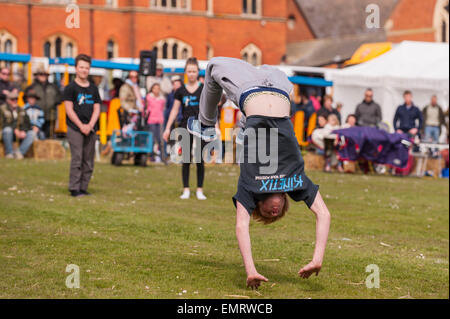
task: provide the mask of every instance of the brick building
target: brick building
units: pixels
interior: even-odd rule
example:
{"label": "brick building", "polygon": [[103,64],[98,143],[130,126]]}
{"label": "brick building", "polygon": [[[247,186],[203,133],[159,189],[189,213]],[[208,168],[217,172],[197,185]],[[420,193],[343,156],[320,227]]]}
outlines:
{"label": "brick building", "polygon": [[[326,65],[336,60],[337,55],[345,61],[362,42],[413,40],[432,41],[448,41],[448,0],[254,0],[16,0],[0,0],[0,52],[30,53],[34,56],[69,57],[81,52],[89,54],[98,59],[117,57],[137,57],[140,50],[156,49],[159,57],[181,59],[194,55],[203,61],[213,56],[227,56],[243,58],[255,64],[277,64],[283,61],[294,64],[313,65]],[[381,27],[376,30],[368,30],[364,24],[367,14],[364,9],[371,3],[379,4]]]}

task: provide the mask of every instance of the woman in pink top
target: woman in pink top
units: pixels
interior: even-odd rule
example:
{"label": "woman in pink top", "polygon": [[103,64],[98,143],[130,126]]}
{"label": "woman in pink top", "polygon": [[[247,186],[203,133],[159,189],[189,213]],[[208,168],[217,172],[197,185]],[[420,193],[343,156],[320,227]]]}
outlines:
{"label": "woman in pink top", "polygon": [[[146,97],[147,101],[146,116],[147,114],[147,130],[151,132],[153,136],[154,146],[154,154],[162,154],[159,156],[164,156],[162,139],[161,138],[161,133],[162,125],[164,121],[164,117],[165,99],[161,93],[160,84],[155,82],[151,87],[150,92]],[[164,162],[166,162],[164,157]]]}

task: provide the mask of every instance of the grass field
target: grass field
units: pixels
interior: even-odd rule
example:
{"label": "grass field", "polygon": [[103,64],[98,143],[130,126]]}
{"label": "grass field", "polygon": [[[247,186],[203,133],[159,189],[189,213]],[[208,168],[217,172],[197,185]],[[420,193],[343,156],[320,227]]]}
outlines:
{"label": "grass field", "polygon": [[[265,226],[252,222],[251,227],[253,253],[257,270],[269,279],[257,292],[245,288],[245,272],[235,236],[235,213],[232,198],[240,170],[235,166],[206,167],[205,193],[209,198],[205,202],[192,198],[184,202],[178,199],[181,191],[181,171],[177,165],[166,167],[158,165],[142,168],[132,166],[114,167],[108,164],[97,164],[90,188],[92,196],[76,199],[68,196],[67,185],[69,161],[54,162],[18,161],[0,159],[0,298],[231,298],[235,295],[252,298],[449,298],[449,180],[439,180],[374,176],[328,174],[310,171],[310,178],[318,184],[332,215],[332,223],[324,263],[320,275],[307,280],[299,278],[296,272],[312,258],[315,235],[315,218],[303,203],[293,203],[286,217],[273,225]],[[65,284],[67,264],[77,264],[80,269],[80,289],[68,289]],[[380,288],[368,289],[365,284],[366,265],[375,264],[380,268]],[[192,165],[190,185],[195,186],[195,169]]]}

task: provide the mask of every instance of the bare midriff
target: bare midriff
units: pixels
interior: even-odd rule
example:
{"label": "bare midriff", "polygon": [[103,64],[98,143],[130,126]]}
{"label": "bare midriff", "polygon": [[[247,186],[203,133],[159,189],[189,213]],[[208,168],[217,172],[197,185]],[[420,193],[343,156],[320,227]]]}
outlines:
{"label": "bare midriff", "polygon": [[253,97],[248,101],[244,107],[244,111],[247,117],[253,115],[258,115],[272,117],[285,117],[289,116],[290,112],[290,103],[285,99],[281,97],[275,95],[267,94],[260,94],[260,95]]}

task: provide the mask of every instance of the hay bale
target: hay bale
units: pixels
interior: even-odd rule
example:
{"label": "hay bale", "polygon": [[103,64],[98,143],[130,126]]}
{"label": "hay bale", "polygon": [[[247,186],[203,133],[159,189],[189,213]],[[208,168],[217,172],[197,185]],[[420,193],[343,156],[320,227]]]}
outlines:
{"label": "hay bale", "polygon": [[65,150],[60,141],[54,140],[36,140],[33,144],[32,150],[34,159],[43,159],[50,160],[65,159]]}
{"label": "hay bale", "polygon": [[427,162],[426,169],[426,171],[431,171],[433,172],[433,176],[438,177],[439,177],[441,169],[444,168],[445,164],[443,159],[436,158],[438,159],[433,158],[429,158]]}
{"label": "hay bale", "polygon": [[3,143],[0,142],[0,158],[3,158],[4,156],[4,147]]}
{"label": "hay bale", "polygon": [[325,165],[325,160],[323,156],[308,151],[304,157],[305,167],[305,171],[314,170],[323,170]]}
{"label": "hay bale", "polygon": [[357,163],[352,161],[344,161],[343,164],[343,168],[345,173],[355,173],[357,170]]}

